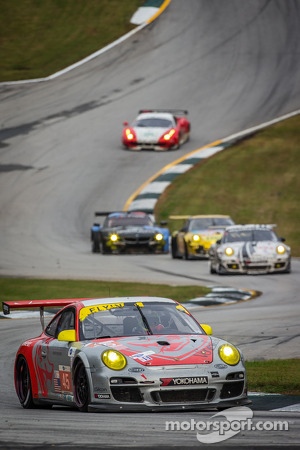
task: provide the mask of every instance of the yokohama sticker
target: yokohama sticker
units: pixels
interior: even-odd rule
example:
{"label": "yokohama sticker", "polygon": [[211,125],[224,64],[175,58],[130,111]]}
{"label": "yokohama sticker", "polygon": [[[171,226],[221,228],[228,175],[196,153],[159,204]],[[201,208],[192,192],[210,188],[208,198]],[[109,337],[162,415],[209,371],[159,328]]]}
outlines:
{"label": "yokohama sticker", "polygon": [[162,378],[160,379],[161,383],[161,386],[172,386],[193,385],[199,385],[208,384],[208,377],[204,376],[200,376],[202,377],[188,377],[168,378]]}

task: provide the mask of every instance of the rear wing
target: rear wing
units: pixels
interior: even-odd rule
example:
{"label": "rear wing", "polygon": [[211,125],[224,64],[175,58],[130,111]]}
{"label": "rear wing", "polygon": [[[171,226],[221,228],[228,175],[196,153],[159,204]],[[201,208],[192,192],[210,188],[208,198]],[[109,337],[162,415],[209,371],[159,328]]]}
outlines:
{"label": "rear wing", "polygon": [[169,215],[169,219],[173,220],[188,219],[192,216],[190,215],[171,215],[170,217]]}
{"label": "rear wing", "polygon": [[165,113],[171,113],[175,115],[188,115],[188,111],[183,109],[141,109],[143,110],[139,110],[139,114],[144,113]]}
{"label": "rear wing", "polygon": [[44,330],[44,309],[45,307],[49,308],[54,307],[63,307],[73,303],[78,302],[90,299],[88,298],[72,298],[66,299],[55,299],[33,300],[9,301],[3,302],[2,306],[4,315],[9,315],[12,309],[21,309],[40,308],[40,320]]}

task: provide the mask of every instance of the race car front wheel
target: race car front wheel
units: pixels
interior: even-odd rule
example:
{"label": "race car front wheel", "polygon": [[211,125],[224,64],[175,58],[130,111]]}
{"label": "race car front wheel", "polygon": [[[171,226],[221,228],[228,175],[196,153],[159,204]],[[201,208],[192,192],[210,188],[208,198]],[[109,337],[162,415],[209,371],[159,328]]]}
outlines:
{"label": "race car front wheel", "polygon": [[88,407],[90,400],[90,392],[89,383],[86,371],[83,363],[79,362],[76,366],[74,374],[74,397],[77,408],[82,412],[88,412]]}
{"label": "race car front wheel", "polygon": [[15,384],[17,395],[22,406],[26,409],[31,409],[36,407],[33,401],[30,375],[28,365],[24,356],[20,356],[17,361],[16,365],[15,370],[16,377]]}

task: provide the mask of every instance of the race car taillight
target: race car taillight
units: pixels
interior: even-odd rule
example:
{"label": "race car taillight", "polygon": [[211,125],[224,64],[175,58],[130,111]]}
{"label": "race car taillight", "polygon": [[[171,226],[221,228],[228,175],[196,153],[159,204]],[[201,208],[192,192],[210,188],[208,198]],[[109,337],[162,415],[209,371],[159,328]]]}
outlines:
{"label": "race car taillight", "polygon": [[136,139],[135,133],[132,129],[128,128],[125,128],[124,133],[125,133],[125,137],[128,141],[132,141]]}

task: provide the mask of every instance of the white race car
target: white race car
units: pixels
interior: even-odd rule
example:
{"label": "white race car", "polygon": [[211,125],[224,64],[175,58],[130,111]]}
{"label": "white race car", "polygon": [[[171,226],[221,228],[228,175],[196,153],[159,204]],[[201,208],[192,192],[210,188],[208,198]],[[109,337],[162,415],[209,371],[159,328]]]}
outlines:
{"label": "white race car", "polygon": [[124,126],[122,134],[122,144],[126,149],[137,150],[146,150],[165,151],[179,148],[183,143],[189,140],[190,134],[190,123],[187,118],[188,111],[184,110],[161,110],[140,110],[138,116],[130,126],[128,122],[124,122]]}
{"label": "white race car", "polygon": [[211,246],[209,250],[209,261],[210,273],[216,273],[221,275],[228,274],[246,274],[269,273],[281,272],[282,273],[289,273],[291,269],[291,248],[284,243],[285,239],[277,236],[273,229],[275,225],[246,224],[248,225],[234,225],[226,228],[221,239]]}

